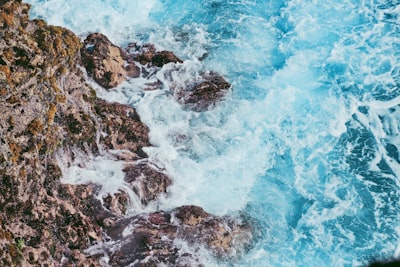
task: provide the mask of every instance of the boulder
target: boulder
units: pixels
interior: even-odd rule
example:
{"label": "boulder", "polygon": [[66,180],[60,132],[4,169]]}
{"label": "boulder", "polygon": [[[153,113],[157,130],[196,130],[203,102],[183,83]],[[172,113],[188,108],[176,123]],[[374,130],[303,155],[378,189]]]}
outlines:
{"label": "boulder", "polygon": [[138,62],[143,65],[148,65],[152,66],[161,67],[166,64],[171,63],[183,63],[183,61],[176,56],[173,52],[169,51],[157,51],[153,44],[149,44],[139,45],[136,43],[131,43],[127,46],[126,53],[126,57],[129,62],[134,61]]}
{"label": "boulder", "polygon": [[208,108],[213,106],[225,96],[231,86],[222,76],[214,72],[204,72],[200,74],[200,78],[188,82],[171,88],[176,100],[190,109],[198,112],[207,110]]}
{"label": "boulder", "polygon": [[127,72],[124,67],[125,62],[124,62],[122,50],[118,47],[112,44],[108,38],[102,34],[98,33],[93,33],[86,37],[81,50],[82,62],[88,73],[97,83],[107,89],[114,88],[126,80]]}

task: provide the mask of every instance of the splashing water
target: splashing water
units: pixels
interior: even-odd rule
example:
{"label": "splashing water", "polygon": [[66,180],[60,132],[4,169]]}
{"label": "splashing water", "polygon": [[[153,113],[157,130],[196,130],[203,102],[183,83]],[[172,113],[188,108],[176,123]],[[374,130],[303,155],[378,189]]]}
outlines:
{"label": "splashing water", "polygon": [[[100,31],[108,35],[111,40],[122,46],[131,41],[154,43],[157,48],[171,50],[184,60],[183,72],[174,73],[177,80],[192,76],[203,68],[222,73],[232,84],[232,92],[212,110],[200,113],[184,110],[163,90],[142,92],[140,80],[128,81],[112,92],[99,91],[99,96],[133,105],[149,128],[153,147],[145,150],[150,156],[163,164],[174,179],[167,200],[160,200],[159,208],[166,209],[185,204],[200,205],[209,212],[221,215],[243,212],[253,219],[259,232],[253,248],[239,261],[225,264],[231,266],[363,266],[371,260],[399,256],[400,164],[400,2],[387,0],[290,0],[286,1],[258,0],[170,0],[128,1],[95,0],[91,1],[29,0],[32,5],[32,16],[46,19],[49,23],[64,26],[83,36],[88,32]],[[167,88],[169,81],[160,74],[159,78]]]}

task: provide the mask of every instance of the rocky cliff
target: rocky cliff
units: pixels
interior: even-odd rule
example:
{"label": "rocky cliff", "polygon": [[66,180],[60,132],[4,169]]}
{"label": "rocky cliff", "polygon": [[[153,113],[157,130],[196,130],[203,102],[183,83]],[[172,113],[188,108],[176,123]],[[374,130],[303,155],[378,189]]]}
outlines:
{"label": "rocky cliff", "polygon": [[[171,62],[183,62],[170,52],[138,47],[133,55],[112,44],[104,36],[97,34],[90,36],[84,43],[68,29],[47,25],[43,20],[29,20],[29,5],[16,0],[4,1],[0,2],[0,227],[0,266],[99,266],[105,263],[104,256],[109,257],[111,266],[121,266],[135,262],[139,266],[155,266],[159,263],[175,266],[188,264],[181,258],[180,250],[173,241],[176,237],[193,245],[198,244],[211,250],[216,256],[231,257],[235,249],[244,250],[251,240],[251,227],[230,218],[220,218],[209,214],[198,207],[190,206],[131,217],[126,217],[126,207],[129,200],[129,194],[122,189],[117,194],[106,196],[101,202],[93,196],[99,190],[97,185],[67,185],[60,182],[62,175],[60,164],[67,166],[78,156],[90,157],[107,154],[109,150],[123,150],[125,154],[113,155],[114,159],[123,161],[125,178],[144,205],[167,192],[167,188],[173,181],[169,176],[153,166],[141,148],[149,146],[148,129],[141,121],[135,110],[131,107],[98,99],[94,90],[86,83],[84,74],[79,66],[84,65],[89,75],[105,88],[111,88],[121,83],[127,76],[134,77],[140,74],[144,63],[156,68]],[[180,88],[176,99],[190,105],[196,111],[204,110],[221,97],[229,85],[222,77],[209,73],[203,75],[204,79],[193,83],[190,90]],[[107,246],[108,238],[112,238],[115,244],[123,244],[115,247]],[[85,250],[92,246],[99,248],[95,253],[89,253]],[[126,227],[130,227],[130,234],[121,234]],[[195,255],[186,254],[192,261],[197,262]],[[61,152],[63,162],[58,161]]]}

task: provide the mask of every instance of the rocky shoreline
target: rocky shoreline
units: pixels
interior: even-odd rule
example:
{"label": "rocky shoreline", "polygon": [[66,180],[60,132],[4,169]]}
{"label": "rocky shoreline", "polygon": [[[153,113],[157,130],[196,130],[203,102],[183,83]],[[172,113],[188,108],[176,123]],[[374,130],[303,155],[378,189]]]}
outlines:
{"label": "rocky shoreline", "polygon": [[[95,91],[86,83],[84,71],[78,66],[84,66],[88,75],[104,88],[110,90],[125,81],[127,77],[152,77],[166,64],[175,64],[174,68],[179,70],[183,61],[168,51],[157,51],[152,44],[139,45],[132,43],[123,49],[112,44],[104,35],[97,33],[90,34],[83,42],[70,31],[61,27],[47,25],[43,20],[29,20],[29,6],[17,0],[0,1],[0,120],[0,213],[0,266],[127,266],[156,266],[161,263],[171,266],[194,266],[201,264],[194,248],[191,253],[182,251],[178,239],[195,248],[205,248],[215,256],[224,260],[236,257],[248,248],[252,239],[252,229],[248,222],[239,218],[219,217],[209,214],[199,207],[193,206],[178,207],[172,210],[136,215],[130,218],[126,213],[130,198],[128,192],[121,190],[100,200],[94,197],[100,186],[94,184],[82,185],[63,184],[60,180],[63,174],[61,166],[70,166],[77,157],[88,157],[106,155],[122,163],[126,181],[144,206],[165,194],[174,180],[149,160],[142,148],[151,146],[147,126],[143,124],[134,108],[118,103],[110,103],[98,98]],[[169,88],[174,98],[186,108],[198,112],[209,109],[224,96],[231,85],[221,76],[212,72],[205,72],[185,83]],[[163,87],[161,80],[149,85],[152,91]]]}

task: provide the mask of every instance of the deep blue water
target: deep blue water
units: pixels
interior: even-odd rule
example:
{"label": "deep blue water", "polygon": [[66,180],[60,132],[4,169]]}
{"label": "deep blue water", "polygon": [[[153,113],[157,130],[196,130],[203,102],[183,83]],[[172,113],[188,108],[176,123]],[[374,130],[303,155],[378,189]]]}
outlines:
{"label": "deep blue water", "polygon": [[154,147],[147,152],[162,164],[175,179],[167,200],[159,200],[158,208],[168,208],[185,204],[197,204],[218,215],[245,213],[257,226],[258,237],[252,249],[237,262],[215,263],[224,266],[363,266],[371,260],[399,256],[400,196],[399,186],[400,164],[400,1],[376,0],[293,0],[289,1],[255,0],[148,0],[94,0],[90,1],[28,0],[33,4],[32,16],[45,18],[49,23],[65,26],[84,37],[87,32],[100,31],[106,34],[116,43],[123,46],[132,41],[155,43],[158,48],[172,50],[185,61],[184,70],[174,74],[177,81],[183,82],[203,69],[214,70],[224,75],[232,84],[232,92],[213,109],[203,113],[190,112],[181,108],[166,92],[172,81],[163,78],[164,91],[142,93],[140,88],[141,81],[131,81],[112,93],[103,93],[108,98],[133,105],[150,129]]}

